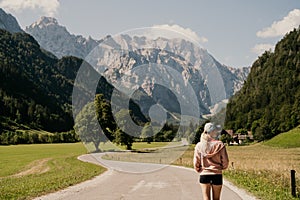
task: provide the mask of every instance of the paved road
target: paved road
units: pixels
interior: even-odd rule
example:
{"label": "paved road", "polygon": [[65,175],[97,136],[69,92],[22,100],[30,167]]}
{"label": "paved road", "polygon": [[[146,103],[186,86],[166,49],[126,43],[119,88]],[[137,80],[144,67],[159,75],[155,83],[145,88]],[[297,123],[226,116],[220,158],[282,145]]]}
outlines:
{"label": "paved road", "polygon": [[[108,168],[108,171],[93,179],[58,192],[37,198],[35,199],[44,200],[62,199],[67,200],[126,200],[166,200],[170,199],[175,200],[193,200],[202,199],[201,189],[198,180],[198,174],[191,169],[180,167],[163,165],[113,161],[105,160],[101,159],[102,153],[79,156],[79,159],[84,161],[102,165]],[[230,185],[226,180],[222,190],[222,199],[235,200],[248,199],[246,200],[255,199],[238,189]]]}

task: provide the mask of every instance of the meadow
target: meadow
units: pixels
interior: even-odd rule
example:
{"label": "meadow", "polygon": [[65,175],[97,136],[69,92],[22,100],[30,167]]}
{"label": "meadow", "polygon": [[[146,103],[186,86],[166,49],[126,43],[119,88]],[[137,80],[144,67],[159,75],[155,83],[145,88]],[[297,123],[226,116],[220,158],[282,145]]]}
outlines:
{"label": "meadow", "polygon": [[[237,164],[233,170],[228,170],[227,179],[232,179],[235,183],[240,185],[263,199],[299,199],[300,195],[300,186],[299,188],[300,180],[300,125],[298,127],[276,136],[270,140],[254,145],[242,147],[237,151],[233,146],[231,150],[232,161]],[[290,173],[291,169],[296,171],[297,194],[298,198],[294,198],[291,196]],[[242,157],[238,154],[241,152]],[[243,175],[246,171],[246,175]]]}
{"label": "meadow", "polygon": [[77,159],[78,156],[87,153],[85,147],[80,143],[73,143],[71,144],[46,144],[22,145],[0,146],[0,199],[29,199],[51,192],[59,190],[78,183],[82,182],[102,173],[107,169],[93,164],[82,162]]}
{"label": "meadow", "polygon": [[[242,187],[262,199],[281,199],[293,199],[291,195],[290,176],[290,170],[296,170],[296,176],[298,184],[300,183],[300,148],[294,148],[284,149],[276,147],[272,147],[260,144],[241,147],[229,147],[228,151],[231,161],[233,164],[225,173],[225,177],[237,185]],[[298,195],[300,191],[298,188]]]}

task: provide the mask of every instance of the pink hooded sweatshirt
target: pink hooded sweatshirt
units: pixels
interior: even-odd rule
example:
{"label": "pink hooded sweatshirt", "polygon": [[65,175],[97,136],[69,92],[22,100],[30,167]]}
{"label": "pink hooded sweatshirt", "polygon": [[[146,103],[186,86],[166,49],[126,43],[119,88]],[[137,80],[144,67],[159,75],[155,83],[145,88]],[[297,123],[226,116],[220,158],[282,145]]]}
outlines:
{"label": "pink hooded sweatshirt", "polygon": [[228,166],[229,161],[227,153],[225,146],[221,141],[216,140],[212,140],[208,142],[211,143],[212,147],[210,151],[205,155],[201,155],[201,144],[199,141],[195,147],[194,154],[193,162],[194,166],[194,169],[202,175],[218,174],[222,174],[222,170],[226,169]]}

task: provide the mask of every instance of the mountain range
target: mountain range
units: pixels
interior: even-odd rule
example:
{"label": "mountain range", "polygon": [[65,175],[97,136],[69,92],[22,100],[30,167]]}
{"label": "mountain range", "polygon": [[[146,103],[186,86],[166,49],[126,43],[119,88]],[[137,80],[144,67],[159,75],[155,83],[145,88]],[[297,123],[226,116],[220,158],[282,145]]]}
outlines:
{"label": "mountain range", "polygon": [[[41,19],[27,27],[25,31],[33,36],[39,43],[41,47],[51,52],[58,57],[70,55],[79,57],[86,60],[111,83],[115,82],[117,77],[124,77],[125,72],[136,70],[138,66],[143,66],[150,63],[165,65],[177,70],[177,72],[183,76],[185,81],[191,84],[198,101],[197,105],[200,109],[202,114],[208,114],[213,111],[212,107],[226,99],[230,97],[241,88],[250,70],[250,67],[238,68],[231,68],[219,63],[208,51],[187,40],[178,38],[148,38],[144,36],[140,36],[124,34],[116,36],[108,36],[100,40],[96,40],[90,37],[87,39],[79,35],[74,35],[68,32],[67,28],[59,24],[55,18],[43,17]],[[121,80],[121,84],[138,90],[150,98],[142,99],[134,97],[133,98],[141,107],[142,110],[146,115],[153,103],[153,99],[164,107],[169,108],[171,112],[178,112],[179,108],[177,103],[173,100],[174,95],[158,86],[158,82],[149,75],[143,76],[143,81],[130,78],[126,80]],[[116,53],[116,49],[126,50],[126,55],[121,56]],[[164,76],[165,83],[174,81],[171,76],[168,81]],[[183,96],[182,92],[178,91],[178,96]],[[154,74],[159,74],[159,71]]]}

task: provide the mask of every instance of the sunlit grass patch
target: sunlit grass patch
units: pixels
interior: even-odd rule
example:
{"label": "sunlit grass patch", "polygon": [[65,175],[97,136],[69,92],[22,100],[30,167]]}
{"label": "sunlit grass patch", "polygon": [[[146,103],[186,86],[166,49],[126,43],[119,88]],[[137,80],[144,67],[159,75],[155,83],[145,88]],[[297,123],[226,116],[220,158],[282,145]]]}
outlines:
{"label": "sunlit grass patch", "polygon": [[293,129],[287,132],[280,134],[276,136],[270,140],[264,143],[266,145],[274,147],[291,148],[296,148],[300,147],[300,126],[298,127]]}
{"label": "sunlit grass patch", "polygon": [[88,163],[85,163],[77,159],[78,156],[86,153],[86,150],[80,142],[75,144],[50,144],[28,145],[0,146],[0,199],[27,199],[51,192],[59,190],[91,178],[105,171],[105,168]]}

